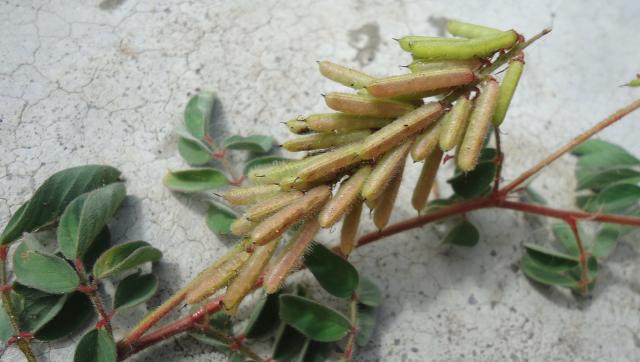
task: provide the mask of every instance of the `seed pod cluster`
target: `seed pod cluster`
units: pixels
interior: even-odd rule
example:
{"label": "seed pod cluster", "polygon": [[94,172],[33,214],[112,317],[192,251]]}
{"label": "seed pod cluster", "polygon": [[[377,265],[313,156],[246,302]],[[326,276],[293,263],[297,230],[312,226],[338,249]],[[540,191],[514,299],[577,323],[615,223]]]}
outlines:
{"label": "seed pod cluster", "polygon": [[[327,61],[318,62],[320,74],[352,90],[328,92],[323,99],[332,112],[299,116],[285,123],[295,137],[281,144],[289,152],[312,152],[299,160],[253,168],[247,175],[251,185],[231,189],[222,195],[231,204],[247,208],[231,227],[231,232],[244,238],[244,248],[210,269],[210,273],[201,278],[197,287],[189,293],[187,301],[194,304],[230,283],[224,302],[227,310],[233,311],[263,274],[265,291],[272,294],[279,289],[290,272],[300,266],[306,250],[320,228],[332,228],[341,221],[340,250],[346,257],[355,248],[363,205],[370,207],[375,225],[382,230],[388,223],[400,188],[409,153],[414,162],[423,162],[421,174],[414,189],[412,204],[419,213],[425,208],[445,152],[455,150],[457,167],[465,173],[474,169],[491,124],[499,125],[503,120],[522,71],[522,54],[512,60],[503,85],[486,72],[492,56],[517,44],[520,37],[513,31],[504,31],[454,21],[449,24],[450,32],[461,38],[442,38],[410,36],[399,39],[401,48],[412,53],[413,59],[406,74],[377,77]],[[286,232],[298,224],[299,230],[277,251],[280,238],[289,238]],[[215,271],[220,275],[209,275]]]}

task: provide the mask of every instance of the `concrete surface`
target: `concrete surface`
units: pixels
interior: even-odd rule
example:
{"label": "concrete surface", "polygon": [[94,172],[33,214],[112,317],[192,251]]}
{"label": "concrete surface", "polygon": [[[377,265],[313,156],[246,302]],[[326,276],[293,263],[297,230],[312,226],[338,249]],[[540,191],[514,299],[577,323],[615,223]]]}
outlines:
{"label": "concrete surface", "polygon": [[[452,17],[503,28],[515,28],[528,36],[551,24],[555,31],[527,52],[527,69],[504,129],[508,179],[582,130],[639,95],[637,91],[616,87],[640,71],[638,57],[640,46],[640,3],[636,1],[458,1],[268,1],[264,2],[104,0],[100,1],[0,0],[0,220],[4,222],[48,175],[65,167],[88,163],[109,163],[122,169],[131,195],[114,223],[116,240],[145,239],[165,252],[164,260],[156,269],[162,279],[160,297],[150,301],[152,307],[222,252],[228,244],[208,231],[203,221],[204,202],[172,195],[160,184],[165,171],[186,166],[176,153],[174,129],[180,122],[184,102],[199,88],[217,91],[224,111],[224,134],[262,132],[283,140],[288,135],[279,122],[291,117],[325,109],[319,93],[341,88],[323,79],[316,71],[315,59],[331,59],[378,75],[399,72],[397,66],[409,62],[391,38],[409,34],[439,34],[443,17]],[[427,227],[399,235],[356,252],[354,263],[382,286],[385,298],[373,343],[357,353],[357,361],[640,361],[640,291],[637,235],[629,237],[604,264],[593,298],[578,301],[565,292],[533,286],[517,268],[523,241],[547,241],[546,223],[509,212],[481,211],[469,216],[482,230],[482,241],[475,249],[446,249],[438,245],[439,230]],[[567,157],[548,168],[535,184],[555,206],[571,207],[573,162]],[[221,357],[183,337],[135,357],[136,361],[219,361]],[[640,153],[638,114],[601,134]],[[69,361],[73,345],[68,341],[35,346],[44,361]],[[116,318],[117,332],[144,312],[140,309]],[[400,196],[406,199],[419,170],[412,166]],[[394,215],[394,220],[415,215],[405,201]],[[6,361],[20,361],[22,356],[11,348],[1,358]],[[335,234],[325,234],[322,240],[333,243]]]}

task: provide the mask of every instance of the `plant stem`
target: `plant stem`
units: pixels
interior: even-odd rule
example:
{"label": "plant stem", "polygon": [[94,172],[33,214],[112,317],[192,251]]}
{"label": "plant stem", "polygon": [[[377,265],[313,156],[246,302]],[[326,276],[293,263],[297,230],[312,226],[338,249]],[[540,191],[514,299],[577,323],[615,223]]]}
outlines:
{"label": "plant stem", "polygon": [[241,342],[244,339],[241,337],[235,339],[214,328],[209,325],[197,325],[192,328],[198,330],[212,337],[225,343],[231,349],[235,348],[243,353],[247,357],[253,361],[261,362],[265,362],[266,360],[262,358],[255,352],[250,348]]}
{"label": "plant stem", "polygon": [[96,281],[90,282],[83,263],[79,258],[75,262],[76,271],[80,279],[81,284],[86,287],[86,290],[82,290],[89,298],[97,313],[100,320],[104,322],[105,328],[111,337],[113,337],[113,333],[111,324],[110,319],[110,315],[105,311],[104,304],[98,292],[98,285]]}
{"label": "plant stem", "polygon": [[212,149],[211,155],[214,151],[223,152],[222,157],[219,159],[226,173],[231,177],[233,181],[237,180],[234,170],[227,158],[226,152],[218,146],[213,137],[206,135],[204,139],[205,143]]}
{"label": "plant stem", "polygon": [[494,134],[497,154],[495,162],[496,162],[496,172],[494,180],[493,188],[492,193],[496,196],[500,186],[502,166],[504,159],[504,154],[502,153],[501,146],[500,132],[499,127],[495,126],[494,129]]}
{"label": "plant stem", "polygon": [[8,317],[16,339],[16,343],[28,362],[35,362],[36,360],[35,356],[29,345],[29,341],[26,339],[21,337],[21,331],[19,326],[18,319],[13,309],[11,297],[11,292],[9,288],[6,288],[8,282],[6,266],[6,261],[8,254],[9,248],[6,244],[0,247],[0,284],[5,287],[2,291],[1,294],[3,306]]}
{"label": "plant stem", "polygon": [[588,286],[590,282],[588,274],[588,270],[587,259],[588,256],[585,250],[580,236],[577,228],[577,224],[575,219],[571,218],[569,224],[570,227],[574,235],[579,253],[579,261],[581,268],[581,278],[579,282],[579,286],[583,295],[586,295],[588,292]]}
{"label": "plant stem", "polygon": [[120,361],[125,359],[129,356],[147,348],[158,342],[180,333],[191,329],[205,317],[220,310],[223,306],[222,301],[223,297],[221,296],[209,302],[195,312],[160,328],[157,330],[128,344],[118,343],[118,353]]}
{"label": "plant stem", "polygon": [[531,177],[566,153],[585,141],[605,128],[613,124],[640,107],[640,99],[638,99],[617,111],[594,126],[587,130],[559,149],[523,173],[500,191],[502,195],[506,195],[522,184]]}
{"label": "plant stem", "polygon": [[146,315],[122,340],[118,342],[118,350],[128,351],[135,342],[147,331],[183,301],[189,289],[189,285],[173,295],[157,308]]}
{"label": "plant stem", "polygon": [[343,361],[350,361],[352,357],[354,348],[355,341],[358,331],[357,327],[358,325],[358,303],[357,296],[354,294],[351,299],[350,306],[350,314],[352,329],[351,329],[343,355]]}

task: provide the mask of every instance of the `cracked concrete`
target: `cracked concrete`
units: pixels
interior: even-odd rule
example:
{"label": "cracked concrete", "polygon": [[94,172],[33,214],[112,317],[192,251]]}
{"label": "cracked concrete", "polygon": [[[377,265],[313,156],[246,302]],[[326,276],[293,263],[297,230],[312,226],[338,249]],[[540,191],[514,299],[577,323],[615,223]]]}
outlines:
{"label": "cracked concrete", "polygon": [[[555,31],[527,52],[527,69],[504,128],[507,157],[507,180],[552,149],[638,95],[636,90],[616,87],[638,72],[640,4],[632,1],[584,2],[537,1],[515,4],[509,1],[400,1],[393,4],[383,1],[271,1],[263,2],[103,0],[99,1],[0,0],[0,220],[4,222],[48,175],[68,166],[90,163],[109,163],[123,170],[130,196],[113,224],[115,240],[147,239],[166,254],[155,270],[162,280],[160,295],[148,304],[154,306],[222,252],[228,244],[207,230],[203,217],[206,205],[192,198],[171,195],[159,182],[167,170],[186,167],[176,153],[173,130],[180,123],[184,103],[198,88],[216,90],[223,106],[224,134],[263,132],[282,140],[288,135],[277,123],[292,117],[325,109],[319,93],[341,88],[319,77],[314,60],[329,59],[379,75],[398,72],[397,66],[410,61],[391,38],[409,34],[439,34],[443,17],[453,17],[504,28],[515,27],[527,36],[551,24]],[[626,238],[603,266],[594,297],[579,301],[561,291],[533,286],[517,268],[523,241],[547,241],[546,223],[508,212],[481,211],[469,215],[482,231],[482,242],[473,249],[448,249],[438,245],[439,228],[425,228],[404,233],[357,252],[353,262],[382,286],[385,298],[374,340],[356,355],[357,361],[476,361],[640,361],[640,294],[637,234]],[[546,169],[535,185],[553,204],[564,208],[571,205],[572,161],[567,157]],[[211,361],[221,357],[185,338],[171,341],[134,358],[139,361]],[[601,134],[639,153],[637,114]],[[73,351],[72,340],[35,346],[43,361],[69,361]],[[117,335],[145,312],[142,308],[116,317]],[[401,197],[407,198],[419,170],[411,166]],[[400,205],[394,220],[415,215],[413,210]],[[14,348],[1,355],[6,362],[22,360]],[[335,234],[325,233],[322,240],[333,242]]]}

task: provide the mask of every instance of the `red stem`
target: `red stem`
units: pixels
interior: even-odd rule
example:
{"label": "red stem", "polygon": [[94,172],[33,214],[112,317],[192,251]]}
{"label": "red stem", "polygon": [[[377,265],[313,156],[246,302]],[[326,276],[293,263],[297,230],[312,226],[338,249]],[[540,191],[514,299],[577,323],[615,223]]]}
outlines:
{"label": "red stem", "polygon": [[129,346],[119,343],[119,360],[124,360],[129,356],[145,349],[163,340],[171,337],[175,335],[191,329],[204,318],[209,315],[215,313],[223,307],[222,301],[223,295],[211,301],[193,313],[162,327],[157,330],[142,337]]}
{"label": "red stem", "polygon": [[573,220],[579,220],[605,222],[635,226],[640,226],[640,218],[636,217],[619,215],[590,213],[581,211],[576,211],[556,209],[551,208],[540,205],[516,202],[508,201],[502,201],[495,205],[497,207],[516,210],[528,213],[537,214],[551,217],[561,219],[569,223]]}

